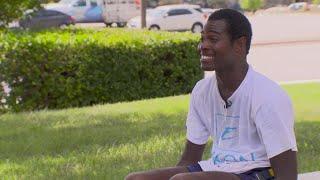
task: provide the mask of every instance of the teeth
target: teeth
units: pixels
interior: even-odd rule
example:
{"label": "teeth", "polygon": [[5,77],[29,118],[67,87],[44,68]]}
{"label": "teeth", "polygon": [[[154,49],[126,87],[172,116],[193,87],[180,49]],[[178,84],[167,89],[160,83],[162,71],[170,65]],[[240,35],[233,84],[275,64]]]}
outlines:
{"label": "teeth", "polygon": [[211,56],[201,56],[201,59],[210,60],[214,58]]}

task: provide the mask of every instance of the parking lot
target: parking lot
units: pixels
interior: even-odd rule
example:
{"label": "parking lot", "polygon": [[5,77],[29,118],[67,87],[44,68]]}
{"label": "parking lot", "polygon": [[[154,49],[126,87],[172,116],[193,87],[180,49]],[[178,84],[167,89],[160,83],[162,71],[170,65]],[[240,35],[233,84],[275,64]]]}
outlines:
{"label": "parking lot", "polygon": [[[279,42],[288,41],[301,41],[319,39],[320,41],[320,24],[319,17],[320,19],[320,14],[298,13],[284,13],[282,14],[262,14],[252,15],[248,16],[253,28],[253,38],[252,40],[254,44],[259,44]],[[75,27],[88,28],[106,28],[105,23],[78,23]]]}

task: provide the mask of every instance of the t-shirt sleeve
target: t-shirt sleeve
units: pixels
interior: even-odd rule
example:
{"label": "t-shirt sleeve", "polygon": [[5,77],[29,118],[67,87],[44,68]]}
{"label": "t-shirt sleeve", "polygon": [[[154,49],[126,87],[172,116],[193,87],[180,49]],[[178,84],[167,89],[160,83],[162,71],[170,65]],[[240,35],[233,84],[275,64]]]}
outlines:
{"label": "t-shirt sleeve", "polygon": [[197,109],[198,108],[196,101],[199,100],[196,96],[196,91],[194,87],[193,93],[192,91],[190,103],[189,110],[186,123],[187,133],[187,139],[193,143],[196,144],[201,145],[206,143],[209,137],[209,133],[203,122],[200,117]]}
{"label": "t-shirt sleeve", "polygon": [[265,103],[259,107],[257,111],[255,121],[257,128],[259,134],[264,144],[266,149],[267,155],[269,159],[285,151],[290,150],[297,151],[296,140],[294,132],[294,115],[292,105],[290,99],[285,95],[276,98],[274,97],[268,97],[272,100],[269,100]]}

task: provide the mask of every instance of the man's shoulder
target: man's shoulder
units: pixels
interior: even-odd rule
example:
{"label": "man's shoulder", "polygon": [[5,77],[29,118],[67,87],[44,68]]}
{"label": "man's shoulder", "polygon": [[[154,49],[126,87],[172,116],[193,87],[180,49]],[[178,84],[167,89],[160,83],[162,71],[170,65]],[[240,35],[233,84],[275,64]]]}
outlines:
{"label": "man's shoulder", "polygon": [[275,89],[281,89],[281,87],[274,81],[270,79],[264,75],[258,72],[254,71],[254,77],[253,75],[254,83],[254,87],[262,90],[268,89],[266,90]]}
{"label": "man's shoulder", "polygon": [[258,103],[267,103],[271,101],[276,102],[278,101],[289,100],[289,98],[286,92],[281,87],[279,84],[265,76],[257,72],[254,72],[253,83],[253,94],[256,98],[257,101],[261,101]]}
{"label": "man's shoulder", "polygon": [[209,91],[212,87],[214,83],[215,77],[213,76],[214,77],[209,77],[199,80],[194,87],[192,91],[193,96],[194,95],[196,94],[200,95],[198,94],[208,93]]}

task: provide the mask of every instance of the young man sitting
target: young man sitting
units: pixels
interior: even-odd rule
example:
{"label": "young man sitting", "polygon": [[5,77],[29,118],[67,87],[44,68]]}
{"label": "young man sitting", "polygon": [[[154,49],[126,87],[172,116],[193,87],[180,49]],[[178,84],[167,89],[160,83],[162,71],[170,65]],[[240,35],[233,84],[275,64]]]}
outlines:
{"label": "young man sitting", "polygon": [[[291,101],[285,92],[274,82],[255,71],[247,62],[247,56],[250,48],[252,33],[251,26],[247,18],[239,12],[229,9],[221,9],[211,14],[201,36],[201,41],[199,45],[201,68],[205,71],[215,71],[215,76],[201,80],[197,83],[192,92],[190,106],[186,124],[187,130],[187,140],[185,149],[180,161],[176,167],[171,167],[142,172],[131,173],[125,178],[129,180],[187,180],[191,179],[204,180],[265,180],[269,179],[286,180],[297,180],[296,142],[294,132],[294,116]],[[207,140],[211,136],[213,140],[212,157],[207,160],[202,160],[202,156]]]}

